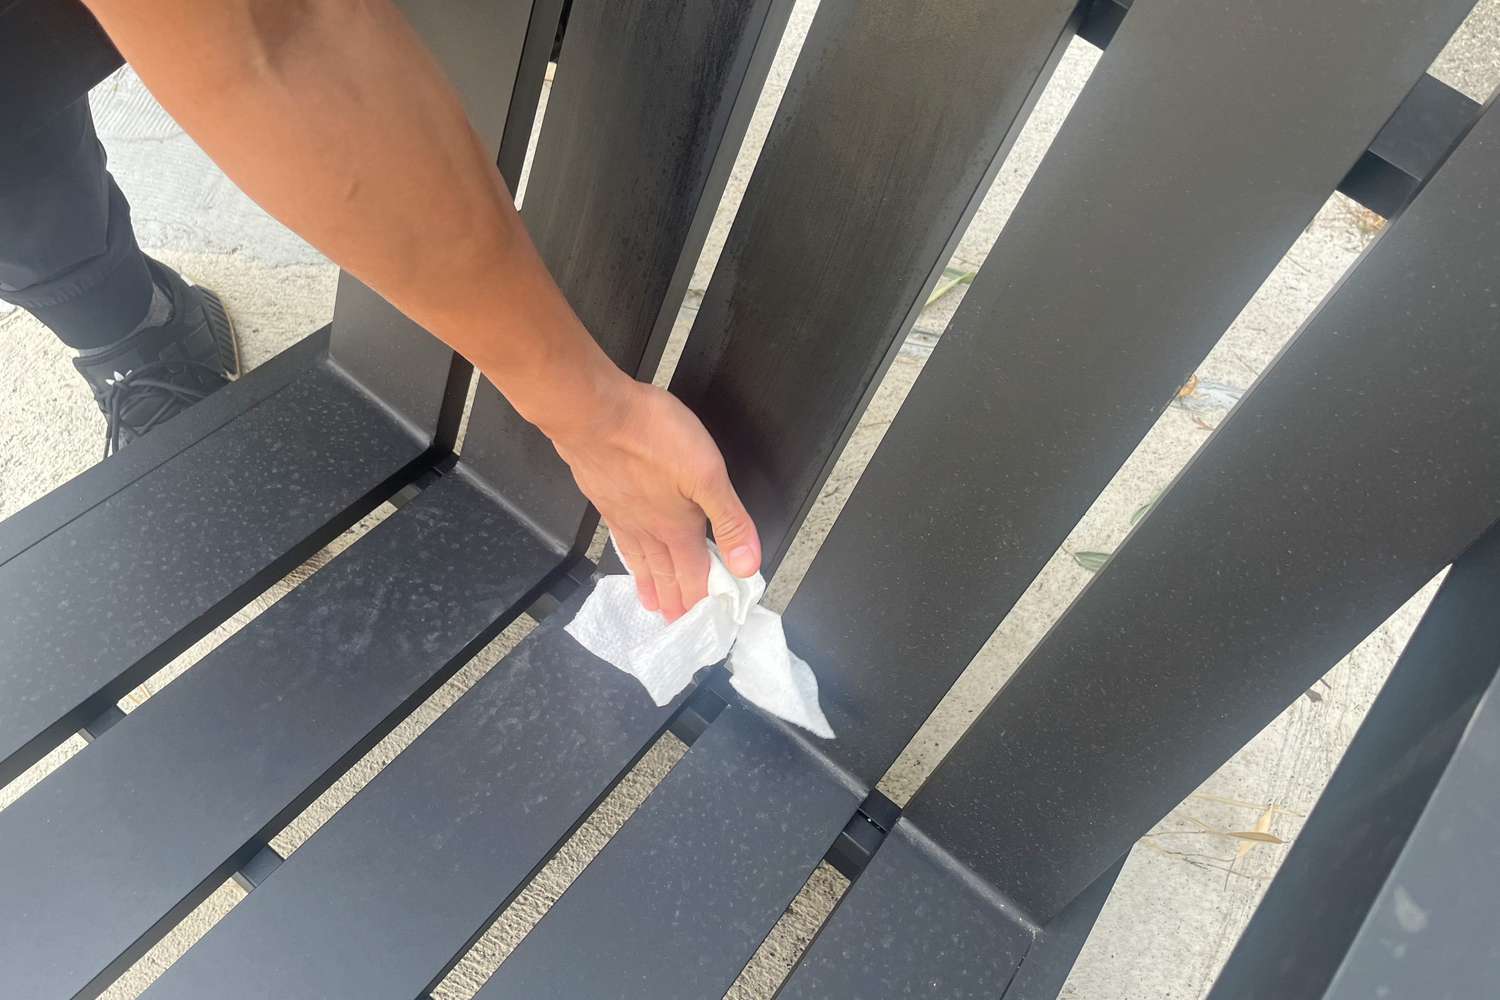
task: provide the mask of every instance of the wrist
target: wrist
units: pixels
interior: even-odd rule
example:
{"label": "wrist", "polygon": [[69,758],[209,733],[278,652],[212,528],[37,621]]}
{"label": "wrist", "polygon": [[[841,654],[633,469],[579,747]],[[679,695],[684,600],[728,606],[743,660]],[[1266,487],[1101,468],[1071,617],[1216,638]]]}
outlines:
{"label": "wrist", "polygon": [[560,359],[532,383],[546,390],[539,398],[524,401],[512,400],[523,417],[535,425],[560,449],[568,449],[580,443],[601,440],[629,422],[628,415],[639,384],[620,369],[589,339],[590,351],[580,352],[583,356]]}

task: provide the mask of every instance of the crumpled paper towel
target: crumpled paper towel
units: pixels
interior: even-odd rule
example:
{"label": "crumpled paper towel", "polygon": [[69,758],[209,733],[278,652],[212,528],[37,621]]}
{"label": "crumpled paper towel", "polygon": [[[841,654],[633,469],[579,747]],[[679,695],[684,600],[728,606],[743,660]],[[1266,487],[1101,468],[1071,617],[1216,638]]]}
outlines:
{"label": "crumpled paper towel", "polygon": [[565,630],[591,653],[638,679],[658,706],[669,704],[690,682],[697,670],[728,657],[732,685],[750,704],[827,740],[835,736],[819,705],[816,679],[809,665],[787,647],[780,615],[758,605],[766,587],[762,574],[740,579],[727,569],[716,546],[708,542],[711,562],[706,596],[673,623],[641,606],[630,575],[603,576]]}

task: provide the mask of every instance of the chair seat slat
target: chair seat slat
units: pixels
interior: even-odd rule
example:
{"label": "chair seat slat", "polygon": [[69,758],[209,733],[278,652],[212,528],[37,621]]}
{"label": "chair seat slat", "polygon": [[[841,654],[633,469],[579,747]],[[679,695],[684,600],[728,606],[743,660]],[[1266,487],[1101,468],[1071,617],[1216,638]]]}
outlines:
{"label": "chair seat slat", "polygon": [[903,817],[897,823],[792,972],[778,997],[810,1000],[834,997],[923,996],[1004,1000],[1055,1000],[1123,866],[1123,858],[1052,922],[1036,931],[1026,925],[995,896],[974,892],[974,883]]}
{"label": "chair seat slat", "polygon": [[21,509],[0,520],[0,565],[54,532],[225,425],[237,419],[300,376],[326,353],[331,329],[325,326],[285,349],[238,380],[207,396],[179,419],[169,421],[104,462],[95,464]]}
{"label": "chair seat slat", "polygon": [[786,1000],[824,1000],[835,997],[942,997],[946,1000],[995,1000],[1003,995],[1033,942],[1032,929],[1005,914],[999,906],[940,858],[904,818],[893,828],[777,996]]}
{"label": "chair seat slat", "polygon": [[[217,395],[205,402],[202,416],[212,431],[0,564],[0,781],[8,780],[140,682],[378,503],[426,447],[353,385],[317,363],[270,396],[218,427]],[[164,434],[194,430],[197,408],[162,429]],[[78,494],[97,486],[91,481],[79,484]]]}
{"label": "chair seat slat", "polygon": [[1081,951],[1092,933],[1095,923],[1113,891],[1127,858],[1123,857],[1108,869],[1055,917],[1039,930],[1018,972],[1003,995],[1003,1000],[1057,1000]]}
{"label": "chair seat slat", "polygon": [[590,656],[560,627],[582,601],[580,594],[534,630],[214,928],[145,994],[152,1000],[196,1000],[208,994],[223,1000],[302,995],[408,1000],[430,987],[662,730],[675,706],[655,707],[633,678]]}
{"label": "chair seat slat", "polygon": [[297,812],[517,613],[560,559],[475,488],[449,476],[432,486],[0,814],[0,898],[25,904],[0,908],[0,995],[20,997],[69,997],[96,992]]}
{"label": "chair seat slat", "polygon": [[[549,996],[692,1000],[723,995],[858,807],[860,797],[783,730],[746,708],[729,705],[478,993],[475,1000]],[[588,942],[588,961],[578,961],[581,941]]]}

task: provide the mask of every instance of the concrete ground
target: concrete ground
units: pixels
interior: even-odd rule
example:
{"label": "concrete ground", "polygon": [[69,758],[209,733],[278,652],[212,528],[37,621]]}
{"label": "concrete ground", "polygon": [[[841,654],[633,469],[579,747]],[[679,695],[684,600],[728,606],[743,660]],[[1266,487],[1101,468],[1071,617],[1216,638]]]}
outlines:
{"label": "concrete ground", "polygon": [[[1063,994],[1081,1000],[1140,1000],[1203,996],[1430,597],[1428,586],[1140,841]],[[904,801],[1087,581],[1091,556],[1119,545],[1136,511],[1164,487],[1381,227],[1379,219],[1335,195],[1021,600],[882,784],[887,793]],[[96,89],[93,105],[115,174],[131,199],[140,240],[147,250],[221,293],[237,319],[248,365],[257,364],[329,319],[335,271],[320,255],[264,215],[213,167],[126,70]],[[59,345],[31,317],[0,304],[0,370],[12,373],[0,398],[0,517],[9,514],[94,463],[102,450],[103,424]],[[468,997],[681,755],[682,746],[666,736],[441,986],[443,998]],[[783,606],[962,296],[962,287],[928,310],[893,366],[771,589],[771,604]],[[1071,49],[961,245],[953,264],[969,271],[978,268],[1097,57],[1081,42]],[[294,849],[510,647],[529,625],[522,621],[492,645],[277,838],[283,852]],[[738,998],[768,997],[845,887],[842,878],[820,868],[729,995]],[[679,350],[817,0],[801,0],[681,316],[674,344]],[[1433,69],[1438,76],[1481,101],[1500,83],[1500,0],[1484,0]],[[264,595],[125,700],[133,708],[354,540],[387,512],[382,509]],[[107,995],[131,998],[243,895],[229,882],[125,975]],[[0,792],[0,809],[80,749],[75,741]]]}

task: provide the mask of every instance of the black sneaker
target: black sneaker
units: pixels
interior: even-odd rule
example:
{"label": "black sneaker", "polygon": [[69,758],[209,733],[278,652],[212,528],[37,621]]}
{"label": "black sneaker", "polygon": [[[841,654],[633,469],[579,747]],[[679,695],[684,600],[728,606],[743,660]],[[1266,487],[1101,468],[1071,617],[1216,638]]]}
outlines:
{"label": "black sneaker", "polygon": [[170,301],[171,313],[166,323],[139,329],[115,344],[80,354],[73,362],[89,384],[107,421],[106,457],[157,427],[240,374],[239,350],[233,327],[219,297],[210,290],[192,285],[167,266],[148,259],[154,282]]}

